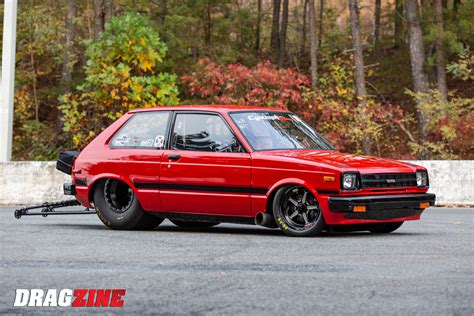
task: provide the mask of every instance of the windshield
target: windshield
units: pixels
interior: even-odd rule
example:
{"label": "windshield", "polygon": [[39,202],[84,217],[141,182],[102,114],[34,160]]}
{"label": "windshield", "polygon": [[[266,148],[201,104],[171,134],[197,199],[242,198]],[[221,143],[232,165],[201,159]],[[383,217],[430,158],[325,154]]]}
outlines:
{"label": "windshield", "polygon": [[332,150],[335,149],[330,143],[307,124],[294,114],[285,112],[271,112],[260,111],[256,112],[235,112],[230,114],[232,119],[254,150],[302,149],[309,149]]}

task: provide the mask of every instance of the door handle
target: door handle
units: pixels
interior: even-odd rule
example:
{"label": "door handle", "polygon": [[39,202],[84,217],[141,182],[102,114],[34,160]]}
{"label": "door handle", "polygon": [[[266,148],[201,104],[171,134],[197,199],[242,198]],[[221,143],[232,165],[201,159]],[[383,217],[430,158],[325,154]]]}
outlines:
{"label": "door handle", "polygon": [[168,159],[171,160],[179,160],[181,156],[180,154],[170,154],[172,155],[168,155]]}

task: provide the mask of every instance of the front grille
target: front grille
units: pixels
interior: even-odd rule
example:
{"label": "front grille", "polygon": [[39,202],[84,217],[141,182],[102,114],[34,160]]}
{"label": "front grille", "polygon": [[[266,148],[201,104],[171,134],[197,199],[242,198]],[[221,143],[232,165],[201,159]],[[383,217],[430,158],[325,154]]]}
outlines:
{"label": "front grille", "polygon": [[390,174],[361,174],[361,188],[381,188],[404,187],[417,186],[416,177],[416,173],[394,173]]}

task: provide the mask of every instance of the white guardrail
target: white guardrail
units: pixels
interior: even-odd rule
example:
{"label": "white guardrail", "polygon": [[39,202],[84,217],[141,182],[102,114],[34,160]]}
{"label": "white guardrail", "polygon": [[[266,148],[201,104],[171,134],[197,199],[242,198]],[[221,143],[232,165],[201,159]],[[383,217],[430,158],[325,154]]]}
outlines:
{"label": "white guardrail", "polygon": [[[63,194],[62,186],[64,182],[70,182],[70,176],[66,175],[55,169],[55,162],[45,161],[19,161],[17,162],[0,163],[0,205],[9,205],[42,203],[48,201],[58,201],[66,198]],[[474,206],[474,160],[434,160],[430,161],[408,161],[411,163],[421,165],[427,168],[429,172],[430,188],[429,192],[435,193],[437,197],[436,205],[467,205]]]}

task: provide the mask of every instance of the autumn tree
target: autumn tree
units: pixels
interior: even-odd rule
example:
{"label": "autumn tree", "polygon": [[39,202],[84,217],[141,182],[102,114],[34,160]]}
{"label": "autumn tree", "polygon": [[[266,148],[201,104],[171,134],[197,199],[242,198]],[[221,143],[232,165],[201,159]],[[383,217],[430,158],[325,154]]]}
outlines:
{"label": "autumn tree", "polygon": [[318,35],[317,48],[319,49],[321,45],[322,41],[323,30],[323,26],[324,8],[324,0],[320,0],[319,11],[319,24]]}
{"label": "autumn tree", "polygon": [[[404,159],[419,157],[441,158],[458,157],[473,157],[469,136],[474,125],[468,104],[472,104],[474,75],[472,70],[474,41],[474,1],[418,0],[364,1],[357,19],[350,20],[350,8],[346,2],[317,0],[155,0],[151,1],[119,0],[58,1],[19,1],[18,20],[13,156],[17,159],[54,159],[59,150],[72,147],[72,140],[82,144],[92,137],[85,129],[74,129],[80,126],[94,126],[93,133],[130,108],[176,102],[177,87],[170,74],[175,73],[181,78],[193,75],[200,67],[199,60],[205,58],[212,64],[222,68],[222,72],[214,72],[212,78],[215,82],[204,85],[202,92],[214,96],[214,86],[220,86],[222,96],[205,100],[212,102],[224,101],[234,90],[247,94],[244,98],[227,98],[230,103],[254,99],[254,104],[288,106],[322,131],[339,149],[357,153],[367,151],[365,138],[370,139],[370,148],[373,153]],[[142,61],[133,64],[120,58],[132,55],[127,51],[117,51],[104,45],[102,37],[112,16],[135,14],[147,20],[147,33],[160,36],[160,44],[155,47],[162,59],[150,70],[141,69]],[[202,98],[186,93],[189,87],[180,82],[182,103],[205,102]],[[276,84],[274,80],[286,80],[289,68],[295,75],[295,89]],[[169,49],[164,60],[160,47],[165,44]],[[132,31],[124,27],[120,30],[127,39]],[[129,42],[116,41],[122,49],[128,48]],[[206,81],[211,76],[204,71],[198,76]],[[91,47],[101,47],[98,53],[91,54]],[[132,45],[137,49],[147,51],[142,44]],[[364,49],[369,39],[374,46]],[[353,21],[358,22],[352,29],[347,28]],[[310,2],[315,12],[310,14]],[[410,10],[404,11],[405,2]],[[271,75],[277,69],[278,76]]]}
{"label": "autumn tree", "polygon": [[61,81],[64,58],[65,23],[63,18],[59,18],[64,11],[57,12],[53,6],[45,6],[38,3],[23,2],[19,3],[17,31],[17,46],[15,83],[13,156],[17,159],[35,160],[42,159],[52,159],[56,157],[58,152],[58,144],[63,140],[58,136],[57,123],[58,116],[57,101],[58,93],[63,93],[63,86]]}
{"label": "autumn tree", "polygon": [[[428,80],[423,68],[425,63],[425,51],[424,47],[422,29],[419,14],[419,9],[417,0],[405,0],[405,16],[407,20],[408,27],[410,59],[414,91],[418,93],[427,93],[429,88]],[[420,141],[422,144],[426,138],[424,126],[427,124],[427,117],[425,117],[423,110],[421,106],[421,102],[418,102],[417,107],[418,129]],[[428,157],[428,152],[423,152],[418,156],[423,159]]]}
{"label": "autumn tree", "polygon": [[160,0],[162,1],[155,2],[157,7],[156,14],[158,23],[161,27],[164,24],[166,16],[167,16],[168,12],[168,0]]}
{"label": "autumn tree", "polygon": [[255,44],[255,50],[258,52],[260,49],[260,42],[261,34],[260,36],[261,30],[262,10],[262,0],[257,0],[257,20],[256,25]]}
{"label": "autumn tree", "polygon": [[374,35],[373,33],[374,41],[374,46],[377,46],[380,38],[381,17],[382,6],[381,1],[382,0],[375,0],[374,20]]}
{"label": "autumn tree", "polygon": [[205,20],[204,27],[204,38],[206,47],[209,49],[211,45],[212,29],[212,16],[213,0],[207,0],[205,9],[204,14],[204,22]]}
{"label": "autumn tree", "polygon": [[309,0],[304,0],[303,7],[301,33],[301,42],[300,51],[299,53],[300,57],[304,55],[306,50],[306,46],[307,28],[307,22],[308,8]]}
{"label": "autumn tree", "polygon": [[423,40],[423,36],[417,0],[405,0],[405,15],[407,19],[409,40],[410,58],[413,83],[415,92],[427,92],[428,88],[428,80],[423,68],[425,63],[425,50]]}
{"label": "autumn tree", "polygon": [[87,62],[85,69],[86,77],[84,83],[78,86],[75,93],[64,95],[62,109],[65,123],[64,128],[73,138],[74,144],[77,148],[81,148],[104,128],[127,111],[139,107],[151,107],[174,104],[178,102],[178,90],[175,82],[176,76],[160,71],[160,66],[163,62],[167,49],[166,45],[160,40],[147,18],[133,13],[128,13],[122,16],[113,18],[107,23],[99,41],[89,41],[87,47]]}
{"label": "autumn tree", "polygon": [[436,69],[437,87],[443,99],[443,100],[447,100],[448,89],[447,88],[446,72],[445,49],[444,31],[443,12],[443,0],[435,0],[434,5],[436,29],[436,37],[435,41],[436,53]]}
{"label": "autumn tree", "polygon": [[403,25],[403,0],[395,0],[394,21],[394,32],[395,44],[397,44],[401,41]]}
{"label": "autumn tree", "polygon": [[317,84],[318,80],[318,60],[317,55],[318,47],[316,29],[316,16],[314,0],[310,0],[308,5],[309,5],[310,30],[310,62],[311,84],[312,89],[316,89]]}
{"label": "autumn tree", "polygon": [[279,57],[280,41],[280,18],[281,0],[273,0],[273,4],[272,25],[271,34],[270,49],[273,56],[274,61],[277,62]]}
{"label": "autumn tree", "polygon": [[65,39],[63,57],[62,73],[61,77],[63,85],[66,91],[69,91],[72,78],[73,66],[75,57],[73,52],[76,33],[75,21],[77,12],[77,0],[71,0],[68,4],[67,11],[65,19]]}
{"label": "autumn tree", "polygon": [[288,26],[289,4],[289,0],[283,0],[281,27],[279,34],[279,44],[277,63],[278,67],[282,68],[283,67],[285,63],[286,52],[287,30]]}
{"label": "autumn tree", "polygon": [[[362,44],[360,36],[359,17],[359,8],[357,0],[349,0],[350,19],[352,31],[352,41],[354,54],[355,76],[356,94],[360,104],[361,108],[361,115],[365,116],[366,109],[367,103],[367,94],[365,78],[364,63],[363,57]],[[370,154],[371,150],[370,140],[366,138],[363,143],[364,153],[366,154]]]}
{"label": "autumn tree", "polygon": [[108,20],[110,20],[113,15],[114,11],[114,0],[94,0],[94,22],[93,33],[96,40],[99,38],[100,33],[104,30],[105,24]]}

